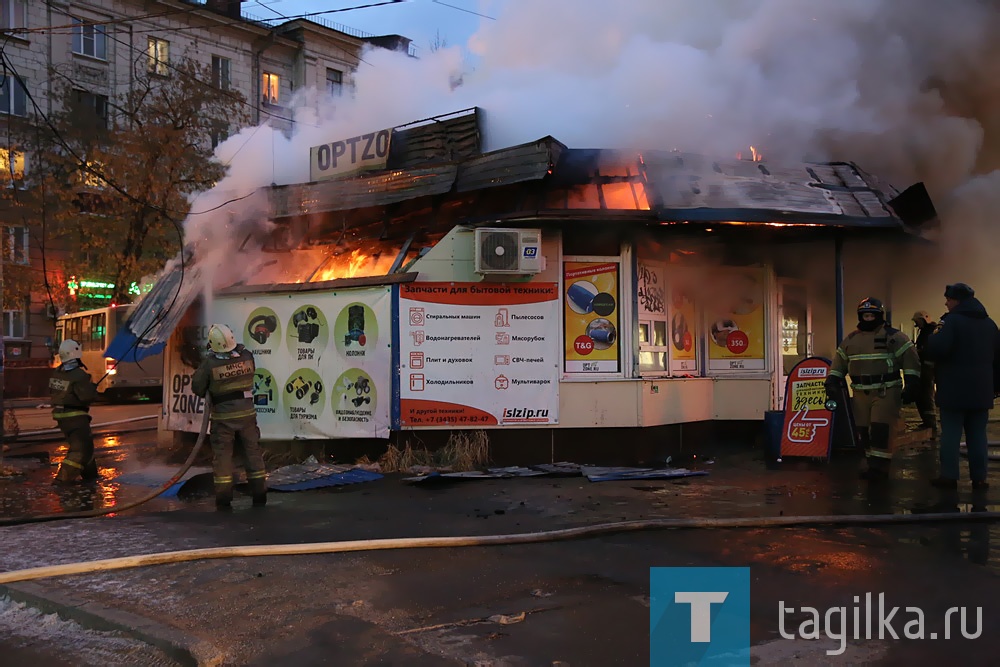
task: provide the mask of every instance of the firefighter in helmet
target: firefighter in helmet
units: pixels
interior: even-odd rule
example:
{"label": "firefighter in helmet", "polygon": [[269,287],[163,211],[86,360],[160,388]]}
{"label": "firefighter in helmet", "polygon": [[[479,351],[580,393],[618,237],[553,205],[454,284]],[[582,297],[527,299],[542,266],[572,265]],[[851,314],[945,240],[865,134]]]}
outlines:
{"label": "firefighter in helmet", "polygon": [[211,398],[211,431],[210,438],[213,454],[213,474],[217,508],[224,509],[231,507],[233,495],[233,452],[237,439],[242,446],[246,462],[247,479],[255,506],[266,505],[266,473],[259,441],[260,436],[252,394],[255,363],[252,354],[241,344],[237,344],[232,329],[224,324],[212,324],[208,336],[208,353],[193,375],[192,391],[201,398],[208,394]]}
{"label": "firefighter in helmet", "polygon": [[862,473],[862,477],[871,481],[879,481],[888,479],[892,455],[890,444],[891,435],[899,417],[901,404],[914,402],[920,394],[920,363],[913,344],[907,336],[885,323],[885,310],[880,300],[868,297],[860,302],[857,309],[858,326],[838,347],[826,384],[828,396],[836,399],[844,387],[846,375],[850,377],[853,400],[852,405],[858,442],[865,448],[868,469]]}
{"label": "firefighter in helmet", "polygon": [[58,354],[60,364],[51,374],[49,384],[53,418],[68,441],[68,452],[61,464],[55,479],[55,483],[69,483],[84,480],[94,480],[98,478],[98,471],[94,455],[94,444],[90,424],[89,406],[97,397],[96,386],[82,361],[82,350],[79,343],[71,339],[66,339],[59,345]]}

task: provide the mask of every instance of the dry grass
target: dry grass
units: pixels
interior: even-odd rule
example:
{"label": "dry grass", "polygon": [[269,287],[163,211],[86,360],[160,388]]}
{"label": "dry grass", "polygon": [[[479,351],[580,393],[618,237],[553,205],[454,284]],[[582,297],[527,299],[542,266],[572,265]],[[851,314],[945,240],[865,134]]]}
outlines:
{"label": "dry grass", "polygon": [[402,450],[391,444],[384,455],[377,462],[383,472],[409,472],[415,467],[422,467],[460,472],[481,469],[489,463],[489,439],[484,431],[469,432],[457,431],[451,433],[445,446],[435,452],[431,452],[425,447],[414,448],[408,440]]}

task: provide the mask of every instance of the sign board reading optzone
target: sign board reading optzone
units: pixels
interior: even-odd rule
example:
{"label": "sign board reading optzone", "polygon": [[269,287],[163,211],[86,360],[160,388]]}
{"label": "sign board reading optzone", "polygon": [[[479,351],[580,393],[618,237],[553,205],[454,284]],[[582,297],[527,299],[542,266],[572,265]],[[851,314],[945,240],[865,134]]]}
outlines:
{"label": "sign board reading optzone", "polygon": [[356,136],[346,139],[315,146],[310,149],[310,181],[316,181],[329,179],[365,170],[383,169],[386,167],[392,133],[392,129],[384,129],[379,131]]}

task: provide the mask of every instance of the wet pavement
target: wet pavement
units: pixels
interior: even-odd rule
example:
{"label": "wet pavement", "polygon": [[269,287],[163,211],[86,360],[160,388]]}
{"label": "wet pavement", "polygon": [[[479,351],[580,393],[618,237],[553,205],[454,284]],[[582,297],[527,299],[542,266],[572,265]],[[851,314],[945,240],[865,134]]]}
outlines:
{"label": "wet pavement", "polygon": [[[752,639],[755,664],[935,664],[958,658],[969,664],[993,664],[1000,645],[1000,524],[964,523],[846,527],[651,531],[543,544],[211,560],[33,581],[48,591],[135,614],[181,631],[223,664],[480,665],[648,665],[650,566],[750,565],[752,581]],[[858,481],[859,458],[839,453],[829,465],[790,462],[769,466],[745,443],[707,443],[697,465],[711,472],[708,476],[675,481],[590,482],[579,477],[468,481],[435,487],[406,484],[395,474],[371,483],[294,493],[271,493],[267,508],[251,510],[248,497],[239,497],[232,513],[216,513],[210,499],[159,500],[120,516],[1,528],[0,568],[5,570],[99,558],[215,546],[541,531],[611,521],[653,518],[909,513],[926,511],[1000,509],[1000,464],[990,464],[994,489],[974,495],[966,480],[955,494],[942,494],[925,483],[936,474],[934,445],[918,445],[897,454],[895,479],[883,489],[870,488]],[[928,628],[939,631],[950,606],[982,607],[981,636],[966,640],[954,623],[951,639],[849,640],[840,656],[825,655],[839,643],[782,638],[778,607],[846,607],[848,615],[868,593],[884,593],[891,606],[922,608]],[[93,495],[95,505],[135,497],[147,490],[120,483],[123,473],[161,464],[139,434],[103,443],[101,484]],[[1,515],[26,508],[49,512],[63,500],[43,499],[49,466],[0,483]],[[793,611],[785,616],[786,634],[808,617]],[[39,494],[16,505],[18,487]],[[129,664],[123,651],[119,662],[102,653],[103,664]],[[910,617],[900,613],[895,624],[899,634]]]}

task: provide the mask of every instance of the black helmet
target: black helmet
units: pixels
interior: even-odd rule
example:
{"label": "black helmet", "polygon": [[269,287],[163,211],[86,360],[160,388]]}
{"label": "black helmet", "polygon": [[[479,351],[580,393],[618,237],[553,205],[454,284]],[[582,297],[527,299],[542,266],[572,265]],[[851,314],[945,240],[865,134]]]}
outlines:
{"label": "black helmet", "polygon": [[[858,328],[862,331],[875,331],[885,322],[885,308],[880,300],[872,297],[867,297],[860,302],[857,309],[858,317]],[[873,321],[866,321],[863,316],[867,314],[871,314],[875,316]]]}
{"label": "black helmet", "polygon": [[857,310],[859,318],[866,313],[870,313],[885,316],[885,309],[881,301],[877,298],[867,297],[858,304]]}

